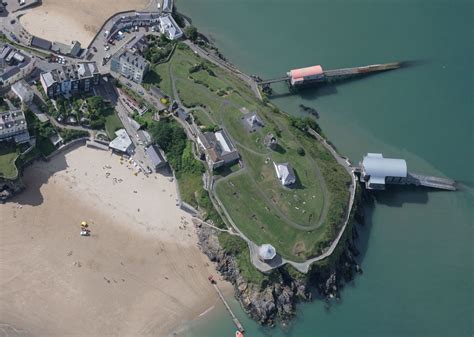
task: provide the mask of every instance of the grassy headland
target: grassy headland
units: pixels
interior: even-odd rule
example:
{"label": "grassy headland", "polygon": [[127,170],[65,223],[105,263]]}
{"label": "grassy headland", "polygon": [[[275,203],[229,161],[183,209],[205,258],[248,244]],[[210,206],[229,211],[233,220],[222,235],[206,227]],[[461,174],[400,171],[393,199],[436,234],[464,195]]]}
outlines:
{"label": "grassy headland", "polygon": [[[317,127],[314,122],[291,118],[272,107],[259,101],[249,87],[241,80],[234,75],[200,58],[185,45],[180,44],[169,61],[154,68],[158,78],[172,88],[173,81],[180,99],[186,107],[194,109],[195,115],[204,128],[215,125],[226,128],[237,147],[244,165],[241,169],[217,180],[215,192],[234,222],[243,233],[258,244],[271,243],[283,257],[299,261],[318,254],[334,239],[348,205],[350,176],[346,172],[335,160],[326,148],[305,132],[307,126]],[[290,188],[282,187],[276,176],[273,163],[289,162],[295,170],[298,182]],[[255,111],[265,126],[253,132],[249,132],[244,125],[244,115]],[[278,148],[272,151],[264,145],[263,140],[268,133],[273,133],[278,139]]]}

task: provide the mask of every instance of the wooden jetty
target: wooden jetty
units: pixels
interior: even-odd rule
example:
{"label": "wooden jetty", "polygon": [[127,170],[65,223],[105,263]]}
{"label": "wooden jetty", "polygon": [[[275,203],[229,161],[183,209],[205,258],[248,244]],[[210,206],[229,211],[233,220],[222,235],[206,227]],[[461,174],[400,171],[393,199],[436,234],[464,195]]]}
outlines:
{"label": "wooden jetty", "polygon": [[407,178],[407,184],[411,184],[417,186],[421,186],[439,189],[454,191],[456,190],[456,185],[455,181],[451,179],[438,177],[428,176],[412,173],[408,173]]}
{"label": "wooden jetty", "polygon": [[371,73],[380,72],[391,70],[395,69],[400,68],[401,64],[399,61],[394,63],[378,64],[358,67],[350,68],[346,68],[331,70],[324,71],[324,75],[328,80],[335,79],[344,78],[357,75],[363,75]]}
{"label": "wooden jetty", "polygon": [[244,334],[245,330],[243,326],[235,315],[227,302],[227,301],[218,287],[216,281],[211,277],[213,276],[209,276],[209,280],[219,296],[225,306],[231,317],[238,330],[239,331]]}
{"label": "wooden jetty", "polygon": [[394,63],[376,64],[366,66],[328,70],[324,70],[320,65],[297,69],[293,69],[288,72],[286,76],[264,80],[257,80],[257,84],[267,89],[271,84],[279,82],[287,82],[292,87],[301,87],[309,84],[330,82],[348,78],[355,76],[360,76],[378,72],[388,71],[402,67],[402,62],[392,62]]}

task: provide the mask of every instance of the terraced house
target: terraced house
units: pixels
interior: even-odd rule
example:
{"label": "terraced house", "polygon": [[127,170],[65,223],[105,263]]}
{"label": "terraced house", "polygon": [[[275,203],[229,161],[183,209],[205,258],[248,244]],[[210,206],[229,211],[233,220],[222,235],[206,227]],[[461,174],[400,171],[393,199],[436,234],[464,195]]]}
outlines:
{"label": "terraced house", "polygon": [[90,92],[94,86],[99,84],[100,76],[98,69],[95,62],[82,62],[80,63],[68,65],[40,75],[40,80],[43,88],[48,97],[53,98],[60,96],[58,95],[68,96],[77,94]]}

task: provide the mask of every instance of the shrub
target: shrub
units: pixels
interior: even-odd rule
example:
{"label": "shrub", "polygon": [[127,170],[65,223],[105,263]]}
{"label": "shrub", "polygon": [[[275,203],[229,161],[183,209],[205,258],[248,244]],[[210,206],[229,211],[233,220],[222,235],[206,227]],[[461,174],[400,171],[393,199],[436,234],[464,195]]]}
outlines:
{"label": "shrub", "polygon": [[193,26],[186,26],[184,30],[184,34],[186,38],[192,41],[196,41],[196,40],[198,36],[197,28]]}

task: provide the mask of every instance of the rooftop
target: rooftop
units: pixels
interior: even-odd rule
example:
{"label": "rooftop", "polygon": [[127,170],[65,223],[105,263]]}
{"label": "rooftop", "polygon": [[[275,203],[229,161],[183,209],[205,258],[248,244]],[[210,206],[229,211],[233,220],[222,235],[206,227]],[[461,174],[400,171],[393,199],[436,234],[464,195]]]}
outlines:
{"label": "rooftop", "polygon": [[220,155],[236,151],[236,150],[229,137],[224,130],[220,130],[216,132],[207,132],[203,135],[206,141],[204,146],[207,148],[213,148],[216,152],[216,154]]}
{"label": "rooftop", "polygon": [[249,113],[245,115],[244,115],[243,119],[244,121],[244,125],[249,132],[253,132],[256,131],[261,128],[264,127],[264,124],[260,117],[256,114],[258,113],[252,112],[254,113]]}
{"label": "rooftop", "polygon": [[12,110],[4,112],[0,112],[0,138],[4,138],[9,137],[22,132],[27,131],[27,125],[25,117],[23,113],[20,109]]}
{"label": "rooftop", "polygon": [[268,244],[262,244],[259,248],[258,252],[261,259],[262,258],[264,260],[269,260],[273,259],[276,255],[276,251],[274,247],[272,245]]}
{"label": "rooftop", "polygon": [[289,73],[290,76],[296,80],[297,79],[312,76],[322,75],[324,73],[322,67],[319,65],[315,65],[317,66],[305,67],[307,68],[292,69]]}
{"label": "rooftop", "polygon": [[52,70],[51,72],[43,73],[40,75],[45,83],[48,87],[55,82],[61,83],[61,82],[69,80],[79,80],[85,78],[90,78],[99,73],[97,66],[95,62],[79,62],[81,63],[67,65],[60,67],[62,68]]}
{"label": "rooftop", "polygon": [[52,44],[50,41],[34,36],[33,37],[30,44],[34,47],[46,50],[50,50]]}
{"label": "rooftop", "polygon": [[384,158],[382,154],[378,153],[368,153],[363,159],[362,163],[362,167],[365,175],[369,175],[371,180],[379,178],[385,181],[385,177],[407,177],[407,165],[405,160],[401,159]]}
{"label": "rooftop", "polygon": [[53,42],[51,48],[52,51],[62,54],[67,55],[77,56],[81,48],[81,44],[77,41],[72,41],[71,44],[65,44],[58,42]]}
{"label": "rooftop", "polygon": [[175,21],[170,14],[166,15],[159,18],[159,21],[162,32],[166,34],[168,38],[172,40],[180,38],[183,34],[183,33]]}
{"label": "rooftop", "polygon": [[120,129],[115,132],[115,133],[117,137],[114,139],[109,143],[109,147],[115,150],[122,152],[128,152],[132,146],[132,142],[125,129]]}
{"label": "rooftop", "polygon": [[23,68],[27,66],[31,62],[31,57],[25,53],[19,50],[8,44],[0,44],[0,74],[1,80],[5,81],[19,72]]}
{"label": "rooftop", "polygon": [[24,80],[20,80],[12,85],[11,88],[14,93],[22,99],[22,100],[26,98],[33,93],[30,87]]}
{"label": "rooftop", "polygon": [[145,149],[145,151],[151,162],[154,167],[157,168],[165,163],[167,163],[166,162],[161,153],[159,149],[155,148],[155,146],[151,145]]}
{"label": "rooftop", "polygon": [[285,163],[279,164],[274,163],[275,168],[277,175],[278,178],[284,186],[290,185],[296,182],[296,176],[293,169],[289,163]]}
{"label": "rooftop", "polygon": [[125,51],[120,54],[119,58],[120,62],[125,62],[132,65],[133,66],[142,70],[147,66],[147,62],[146,59],[141,56],[137,54],[134,54],[128,51]]}

